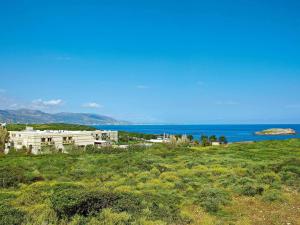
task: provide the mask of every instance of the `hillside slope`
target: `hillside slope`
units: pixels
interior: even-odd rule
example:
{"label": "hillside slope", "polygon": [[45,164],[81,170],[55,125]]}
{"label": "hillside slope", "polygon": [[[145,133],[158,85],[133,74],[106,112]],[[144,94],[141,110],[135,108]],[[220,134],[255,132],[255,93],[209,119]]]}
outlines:
{"label": "hillside slope", "polygon": [[124,121],[120,121],[110,117],[101,115],[84,113],[70,113],[66,112],[53,114],[44,112],[38,110],[22,109],[17,110],[0,110],[0,122],[13,123],[69,123],[73,124],[94,125],[112,125],[129,124]]}

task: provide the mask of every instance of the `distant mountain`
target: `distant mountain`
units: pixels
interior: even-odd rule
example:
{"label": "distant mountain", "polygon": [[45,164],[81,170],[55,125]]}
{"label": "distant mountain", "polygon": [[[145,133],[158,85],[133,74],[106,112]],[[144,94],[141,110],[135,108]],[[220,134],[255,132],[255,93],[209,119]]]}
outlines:
{"label": "distant mountain", "polygon": [[110,117],[101,115],[84,113],[69,113],[65,112],[52,114],[50,113],[46,113],[38,110],[22,109],[17,110],[0,110],[0,122],[13,123],[53,123],[69,123],[73,124],[92,125],[112,125],[129,124],[129,122],[124,121],[120,121]]}

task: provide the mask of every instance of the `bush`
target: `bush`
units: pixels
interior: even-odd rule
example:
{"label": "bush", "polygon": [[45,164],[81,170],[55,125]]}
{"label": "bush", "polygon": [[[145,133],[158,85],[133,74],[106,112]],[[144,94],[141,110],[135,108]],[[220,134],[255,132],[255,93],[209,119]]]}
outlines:
{"label": "bush", "polygon": [[8,166],[2,166],[4,167],[0,167],[0,187],[4,188],[15,187],[16,187],[21,183],[25,181],[25,178],[24,173],[22,169]]}
{"label": "bush", "polygon": [[277,174],[273,173],[265,173],[260,176],[260,181],[265,184],[272,185],[273,185],[280,182],[280,178]]}
{"label": "bush", "polygon": [[71,145],[64,145],[64,151],[72,155],[78,155],[83,153],[84,151],[84,147],[81,147],[73,144]]}
{"label": "bush", "polygon": [[261,195],[263,193],[264,189],[264,187],[256,183],[256,181],[252,179],[245,177],[241,179],[240,179],[237,184],[236,188],[237,188],[239,193],[246,196],[254,196],[258,194]]}
{"label": "bush", "polygon": [[280,173],[281,179],[283,182],[283,183],[287,185],[295,188],[300,191],[300,180],[298,175],[292,172],[286,171]]}
{"label": "bush", "polygon": [[264,201],[268,202],[272,202],[277,201],[282,202],[283,200],[283,198],[280,192],[275,190],[270,190],[266,192],[265,192],[262,198]]}
{"label": "bush", "polygon": [[105,208],[112,208],[117,211],[120,212],[126,211],[131,212],[138,212],[142,209],[141,205],[141,201],[138,197],[131,194],[123,193],[119,193],[104,191],[88,191],[84,189],[76,187],[77,188],[65,188],[64,187],[56,189],[51,198],[52,205],[59,218],[65,217],[69,218],[76,214],[87,216],[96,214]]}
{"label": "bush", "polygon": [[207,188],[209,189],[205,189],[200,192],[197,197],[197,203],[202,207],[206,210],[205,211],[213,213],[219,211],[220,207],[225,205],[229,203],[230,199],[230,196],[226,192],[216,188]]}
{"label": "bush", "polygon": [[168,223],[166,224],[183,224],[182,219],[180,215],[180,210],[179,206],[182,199],[173,192],[169,191],[167,192],[158,194],[146,193],[145,193],[143,197],[147,202],[147,207],[150,211],[149,212],[149,218],[147,219],[156,220],[162,220],[166,222]]}
{"label": "bush", "polygon": [[130,217],[130,215],[125,212],[119,213],[113,212],[112,209],[105,209],[96,217],[91,219],[91,221],[87,224],[90,225],[127,225],[131,223],[129,223]]}
{"label": "bush", "polygon": [[53,154],[58,153],[61,151],[54,146],[50,146],[52,145],[48,146],[43,146],[40,151],[39,153],[42,154]]}
{"label": "bush", "polygon": [[0,225],[20,225],[23,221],[23,219],[25,214],[21,211],[9,205],[0,204]]}
{"label": "bush", "polygon": [[137,196],[133,194],[129,193],[116,193],[117,199],[114,203],[112,208],[116,211],[121,212],[125,211],[131,213],[139,213],[141,212],[143,208],[141,204],[142,200]]}
{"label": "bush", "polygon": [[89,192],[84,191],[86,190],[76,189],[62,189],[64,190],[59,190],[54,193],[51,197],[51,202],[56,213],[59,218],[67,217],[69,218],[77,214],[85,216],[92,215],[96,214],[98,212],[102,209],[111,206],[114,201],[114,196],[109,193]]}
{"label": "bush", "polygon": [[265,188],[252,184],[248,183],[250,184],[247,184],[241,187],[241,191],[240,193],[246,196],[254,196],[258,194],[261,195],[263,193],[264,189]]}
{"label": "bush", "polygon": [[94,145],[87,145],[85,148],[86,153],[95,153],[97,149]]}

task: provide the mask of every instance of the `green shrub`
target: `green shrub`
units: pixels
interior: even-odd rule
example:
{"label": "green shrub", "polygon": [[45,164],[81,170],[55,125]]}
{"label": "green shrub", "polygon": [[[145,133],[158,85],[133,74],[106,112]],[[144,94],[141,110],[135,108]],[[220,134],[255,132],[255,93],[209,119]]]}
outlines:
{"label": "green shrub", "polygon": [[139,196],[135,195],[131,193],[115,193],[115,194],[117,198],[112,207],[115,211],[121,212],[125,211],[131,213],[140,213],[143,208],[141,204],[142,201]]}
{"label": "green shrub", "polygon": [[39,153],[42,154],[53,154],[58,153],[61,151],[54,146],[52,145],[49,146],[43,146],[40,151]]}
{"label": "green shrub", "polygon": [[105,208],[112,208],[117,211],[120,212],[126,211],[134,213],[138,213],[142,209],[141,205],[141,201],[138,197],[128,193],[119,193],[104,191],[91,191],[76,187],[74,188],[67,188],[63,187],[55,190],[51,198],[52,205],[59,218],[65,217],[69,218],[76,214],[85,216],[94,215],[100,211]]}
{"label": "green shrub", "polygon": [[240,187],[240,192],[242,195],[249,196],[254,196],[258,194],[262,194],[264,190],[264,188],[260,186],[255,185],[255,184],[248,183]]}
{"label": "green shrub", "polygon": [[114,202],[116,197],[109,193],[93,192],[88,192],[84,190],[78,189],[62,189],[64,190],[55,191],[53,195],[51,196],[51,200],[53,207],[59,218],[67,217],[69,218],[76,214],[82,215],[84,216],[93,215],[100,211],[101,209],[112,206],[113,202]]}
{"label": "green shrub", "polygon": [[15,187],[16,187],[21,183],[25,181],[25,178],[23,170],[20,168],[8,166],[2,166],[4,167],[0,167],[0,187],[4,188]]}
{"label": "green shrub", "polygon": [[64,149],[65,147],[64,151],[72,155],[78,155],[83,153],[85,148],[83,147],[78,146],[73,144],[71,146],[71,144],[69,145],[64,145]]}
{"label": "green shrub", "polygon": [[279,191],[275,190],[271,190],[267,191],[263,194],[262,199],[267,202],[271,202],[278,201],[282,202],[283,200],[282,194]]}
{"label": "green shrub", "polygon": [[26,182],[31,183],[45,180],[45,179],[42,175],[38,170],[34,170],[34,171],[27,173],[26,174]]}
{"label": "green shrub", "polygon": [[29,155],[32,153],[25,147],[27,146],[22,146],[22,148],[20,149],[10,148],[9,151],[7,155],[10,156],[22,156]]}
{"label": "green shrub", "polygon": [[272,185],[273,185],[280,182],[280,178],[277,174],[273,173],[265,173],[260,176],[260,181],[265,184]]}
{"label": "green shrub", "polygon": [[97,149],[98,148],[93,145],[87,145],[85,148],[85,152],[88,153],[95,153]]}
{"label": "green shrub", "polygon": [[288,171],[284,171],[280,173],[280,176],[283,183],[287,185],[295,188],[300,191],[300,179],[298,175],[292,172]]}
{"label": "green shrub", "polygon": [[242,195],[249,196],[254,196],[259,194],[260,195],[263,193],[264,189],[264,187],[256,182],[257,181],[247,177],[242,177],[244,178],[239,179],[235,185],[234,187],[237,191],[239,193]]}
{"label": "green shrub", "polygon": [[159,194],[152,194],[148,193],[143,196],[143,197],[147,203],[148,208],[150,211],[149,219],[154,220],[161,220],[165,221],[169,224],[182,224],[182,219],[180,215],[180,210],[179,206],[182,199],[173,192],[169,191],[168,192],[164,192]]}
{"label": "green shrub", "polygon": [[10,200],[15,198],[17,196],[14,194],[10,193],[0,192],[0,205]]}
{"label": "green shrub", "polygon": [[215,188],[206,188],[208,189],[204,189],[197,195],[197,199],[196,202],[208,212],[213,213],[219,211],[221,206],[223,206],[229,203],[230,201],[230,197],[228,193],[222,190]]}
{"label": "green shrub", "polygon": [[129,225],[130,219],[131,218],[129,214],[125,212],[117,213],[118,212],[113,212],[113,210],[108,208],[109,209],[105,209],[96,217],[92,218],[88,225]]}
{"label": "green shrub", "polygon": [[23,221],[25,214],[21,211],[20,210],[13,207],[9,205],[4,204],[0,204],[0,225],[20,225]]}

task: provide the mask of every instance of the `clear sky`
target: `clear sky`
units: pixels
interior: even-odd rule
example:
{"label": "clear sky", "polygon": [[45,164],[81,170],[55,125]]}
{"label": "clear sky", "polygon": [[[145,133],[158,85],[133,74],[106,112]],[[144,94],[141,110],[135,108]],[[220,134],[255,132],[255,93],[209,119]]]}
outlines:
{"label": "clear sky", "polygon": [[38,0],[0,0],[0,109],[31,108],[51,112],[89,112],[107,115],[120,119],[143,123],[197,123],[300,123],[300,1],[296,0],[212,0],[208,1],[194,0],[175,1],[167,0],[113,0],[75,0],[71,1],[61,0],[42,1]]}

